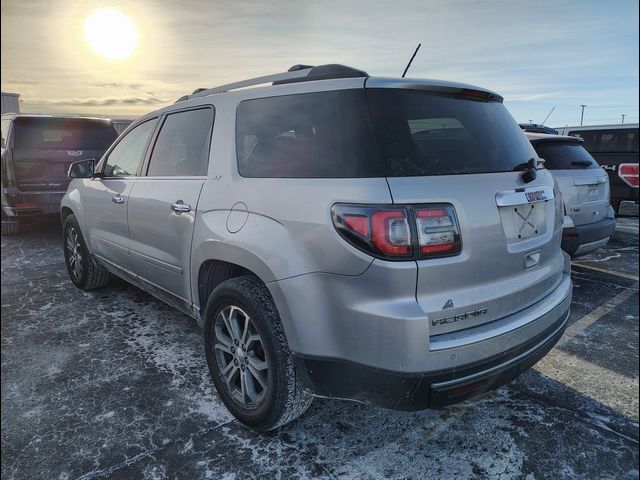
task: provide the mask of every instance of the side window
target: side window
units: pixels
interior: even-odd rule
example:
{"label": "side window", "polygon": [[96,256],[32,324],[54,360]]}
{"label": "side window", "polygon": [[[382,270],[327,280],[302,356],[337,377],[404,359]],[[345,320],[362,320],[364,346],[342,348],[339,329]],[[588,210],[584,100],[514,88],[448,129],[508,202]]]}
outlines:
{"label": "side window", "polygon": [[236,147],[239,172],[243,177],[274,178],[339,178],[384,177],[384,169],[377,151],[364,90],[345,90],[339,91],[307,93],[245,100],[240,103],[237,110]]}
{"label": "side window", "polygon": [[156,124],[155,119],[143,123],[134,128],[125,136],[121,139],[110,153],[107,159],[103,174],[106,176],[131,176],[136,175],[136,171],[144,154],[145,148],[149,138]]}
{"label": "side window", "polygon": [[208,163],[208,154],[207,147],[214,118],[214,112],[210,107],[194,110],[185,111],[167,115],[159,133],[152,153],[147,174],[149,176],[206,176]]}

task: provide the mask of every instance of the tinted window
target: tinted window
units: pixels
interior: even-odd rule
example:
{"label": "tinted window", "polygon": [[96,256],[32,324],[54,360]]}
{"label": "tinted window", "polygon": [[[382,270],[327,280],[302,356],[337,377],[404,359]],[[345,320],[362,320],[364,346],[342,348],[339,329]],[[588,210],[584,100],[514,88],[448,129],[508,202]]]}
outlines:
{"label": "tinted window", "polygon": [[545,167],[550,170],[562,170],[600,168],[593,158],[580,144],[576,144],[556,142],[547,142],[534,145],[539,157],[545,159]]}
{"label": "tinted window", "polygon": [[79,119],[20,117],[15,120],[14,144],[16,148],[71,149],[107,149],[118,135],[110,121],[93,119]]}
{"label": "tinted window", "polygon": [[631,128],[629,129],[615,129],[570,131],[568,135],[580,137],[584,140],[583,146],[590,152],[613,152],[617,153],[632,152],[638,152],[638,142],[639,130]]}
{"label": "tinted window", "polygon": [[140,124],[130,131],[121,139],[110,153],[107,160],[103,173],[107,176],[129,176],[136,175],[136,171],[143,156],[147,142],[156,124],[156,119]]}
{"label": "tinted window", "polygon": [[247,177],[334,178],[369,177],[385,176],[375,144],[375,139],[372,133],[364,90],[346,90],[341,91],[322,92],[247,100],[240,103],[237,113],[237,153],[240,175]]}
{"label": "tinted window", "polygon": [[156,141],[151,158],[147,176],[199,176],[206,175],[208,155],[206,150],[214,115],[212,108],[205,108],[171,114],[166,117]]}
{"label": "tinted window", "polygon": [[387,165],[388,176],[414,176],[482,173],[512,171],[537,155],[518,125],[509,114],[502,103],[471,100],[436,93],[391,89],[366,90],[373,117],[374,126],[380,145],[383,158]]}

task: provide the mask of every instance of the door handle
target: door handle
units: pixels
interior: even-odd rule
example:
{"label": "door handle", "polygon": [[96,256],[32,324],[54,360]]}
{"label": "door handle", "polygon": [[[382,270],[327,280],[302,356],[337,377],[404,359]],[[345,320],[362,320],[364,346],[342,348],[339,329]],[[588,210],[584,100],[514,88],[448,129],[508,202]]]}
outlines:
{"label": "door handle", "polygon": [[178,200],[177,202],[172,204],[171,207],[172,210],[177,213],[186,213],[191,211],[191,205],[187,204],[185,204],[182,200]]}
{"label": "door handle", "polygon": [[125,202],[124,198],[121,195],[117,194],[112,197],[112,201],[117,204],[121,204]]}

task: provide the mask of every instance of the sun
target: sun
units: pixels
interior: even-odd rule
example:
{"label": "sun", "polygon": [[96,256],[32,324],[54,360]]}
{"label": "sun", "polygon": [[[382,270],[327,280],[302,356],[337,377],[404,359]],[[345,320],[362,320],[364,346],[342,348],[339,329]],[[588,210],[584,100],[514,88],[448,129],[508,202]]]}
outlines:
{"label": "sun", "polygon": [[98,54],[112,60],[121,60],[130,57],[134,52],[138,37],[138,33],[135,25],[131,18],[117,9],[111,8],[103,8],[93,11],[87,18],[85,24],[85,38],[91,48]]}

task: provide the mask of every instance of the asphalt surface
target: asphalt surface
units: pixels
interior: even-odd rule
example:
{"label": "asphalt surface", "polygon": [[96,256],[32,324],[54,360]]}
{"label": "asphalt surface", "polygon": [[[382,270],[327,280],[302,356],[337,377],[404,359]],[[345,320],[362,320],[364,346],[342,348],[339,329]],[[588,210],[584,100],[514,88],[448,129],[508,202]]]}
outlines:
{"label": "asphalt surface", "polygon": [[268,436],[245,429],[226,412],[208,377],[200,331],[194,321],[134,287],[118,280],[99,292],[85,293],[74,288],[66,277],[57,222],[41,225],[17,237],[2,238],[1,467],[2,479],[96,479],[100,478],[271,479],[308,478],[334,479],[483,478],[491,479],[638,478],[638,221],[624,218],[608,247],[575,262],[573,275],[575,286],[570,325],[565,336],[546,358],[517,380],[476,402],[459,404],[443,410],[412,413],[395,412],[343,401],[317,399],[304,417]]}

